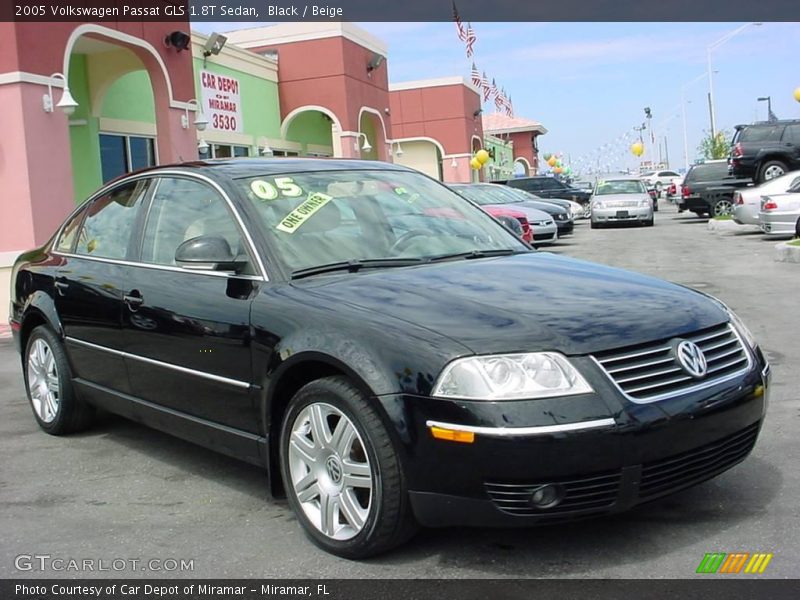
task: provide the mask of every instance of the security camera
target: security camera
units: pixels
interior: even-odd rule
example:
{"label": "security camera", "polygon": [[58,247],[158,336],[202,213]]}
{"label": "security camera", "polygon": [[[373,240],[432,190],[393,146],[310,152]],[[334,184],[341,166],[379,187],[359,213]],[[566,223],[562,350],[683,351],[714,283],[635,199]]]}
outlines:
{"label": "security camera", "polygon": [[186,50],[189,48],[191,41],[190,35],[184,32],[175,30],[165,37],[165,45],[168,47],[172,46],[179,52]]}

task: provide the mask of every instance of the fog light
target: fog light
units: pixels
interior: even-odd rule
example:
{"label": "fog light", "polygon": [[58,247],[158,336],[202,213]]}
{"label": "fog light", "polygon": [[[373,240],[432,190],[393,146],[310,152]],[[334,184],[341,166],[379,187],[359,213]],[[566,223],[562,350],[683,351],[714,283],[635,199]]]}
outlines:
{"label": "fog light", "polygon": [[547,484],[538,488],[532,493],[530,501],[534,507],[542,509],[551,508],[559,504],[561,501],[564,495],[562,486],[555,484]]}

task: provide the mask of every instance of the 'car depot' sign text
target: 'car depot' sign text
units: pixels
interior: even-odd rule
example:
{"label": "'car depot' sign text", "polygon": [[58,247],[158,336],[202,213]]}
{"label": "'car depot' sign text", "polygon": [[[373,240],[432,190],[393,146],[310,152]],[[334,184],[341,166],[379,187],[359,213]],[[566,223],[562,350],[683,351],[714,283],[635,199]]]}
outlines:
{"label": "'car depot' sign text", "polygon": [[200,76],[202,110],[208,122],[208,129],[218,131],[243,132],[241,101],[239,80],[225,75],[202,70]]}

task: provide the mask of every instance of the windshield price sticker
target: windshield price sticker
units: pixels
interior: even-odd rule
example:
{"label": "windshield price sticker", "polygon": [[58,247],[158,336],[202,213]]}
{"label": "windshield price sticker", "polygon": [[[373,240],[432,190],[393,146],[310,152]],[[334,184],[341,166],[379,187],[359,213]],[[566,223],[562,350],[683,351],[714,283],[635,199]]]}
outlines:
{"label": "windshield price sticker", "polygon": [[315,193],[309,195],[308,199],[286,216],[275,228],[286,233],[294,233],[297,229],[320,209],[328,203],[334,197],[321,193]]}
{"label": "windshield price sticker", "polygon": [[260,199],[269,201],[277,199],[279,194],[285,197],[300,197],[303,193],[302,188],[295,183],[291,177],[278,177],[273,180],[274,184],[264,180],[255,180],[250,184],[250,188],[254,195]]}

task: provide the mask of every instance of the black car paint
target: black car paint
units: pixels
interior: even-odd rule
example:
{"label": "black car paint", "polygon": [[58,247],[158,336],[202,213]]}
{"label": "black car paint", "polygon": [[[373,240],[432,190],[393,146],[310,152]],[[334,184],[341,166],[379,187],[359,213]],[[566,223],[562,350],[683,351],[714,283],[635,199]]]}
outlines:
{"label": "black car paint", "polygon": [[[743,377],[656,403],[638,404],[626,400],[588,354],[673,337],[727,321],[728,315],[716,302],[683,287],[616,269],[539,253],[348,273],[334,273],[293,281],[276,266],[265,238],[252,226],[253,242],[268,266],[269,281],[150,269],[128,262],[117,272],[106,272],[108,263],[52,253],[52,241],[20,257],[13,268],[12,325],[18,350],[34,325],[47,322],[59,335],[91,335],[95,343],[127,354],[101,352],[80,344],[66,343],[77,389],[87,401],[159,429],[268,468],[275,484],[275,432],[290,392],[309,377],[343,372],[377,403],[404,466],[416,516],[423,524],[513,524],[538,520],[501,514],[485,497],[485,478],[541,481],[627,468],[625,486],[615,510],[635,504],[632,493],[640,463],[687,449],[758,422],[764,411],[765,359],[756,350],[750,371]],[[445,365],[456,358],[476,354],[541,350],[560,351],[567,355],[594,388],[594,393],[550,399],[494,402],[441,399],[430,396],[435,380]],[[281,174],[312,169],[399,168],[367,161],[278,161],[199,163],[179,170],[212,178],[229,194],[246,221],[256,223],[229,178],[272,170]],[[497,427],[526,427],[610,418],[617,423],[608,429],[511,439],[481,438],[473,446],[436,441],[428,433],[427,420]],[[130,355],[138,354],[245,384],[236,388],[227,383],[145,367]],[[69,271],[83,307],[62,318],[56,277]],[[145,302],[135,313],[125,308],[121,297],[143,287]],[[94,283],[101,274],[114,282],[105,286]]]}
{"label": "black car paint", "polygon": [[[779,161],[785,166],[788,172],[800,169],[800,120],[785,120],[773,122],[762,122],[745,125],[737,125],[728,159],[730,173],[735,177],[739,178],[757,180],[763,165],[771,161]],[[763,130],[772,129],[776,130],[774,135],[762,141],[742,140],[748,130]],[[734,150],[738,147],[740,154],[735,156]]]}
{"label": "black car paint", "polygon": [[[530,177],[523,177],[500,181],[494,183],[500,183],[529,192],[543,198],[554,198],[572,200],[584,204],[588,203],[591,196],[591,192],[572,187],[553,177],[545,176],[534,176]],[[548,184],[543,186],[542,183]]]}
{"label": "black car paint", "polygon": [[[678,206],[682,210],[687,210],[700,214],[711,214],[713,208],[710,204],[710,200],[726,199],[731,200],[736,189],[752,185],[752,180],[724,175],[727,169],[724,163],[701,163],[690,168],[685,177],[682,186],[682,195]],[[713,164],[714,168],[708,168]]]}

